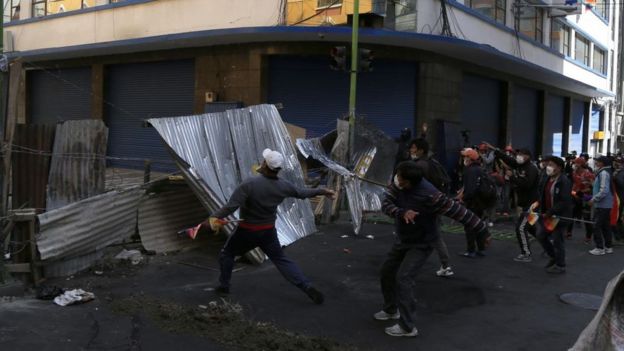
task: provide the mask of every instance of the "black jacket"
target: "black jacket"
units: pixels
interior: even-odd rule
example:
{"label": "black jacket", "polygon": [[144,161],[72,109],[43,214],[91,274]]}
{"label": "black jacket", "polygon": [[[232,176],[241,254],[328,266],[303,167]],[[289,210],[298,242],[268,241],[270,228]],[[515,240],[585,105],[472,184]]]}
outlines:
{"label": "black jacket", "polygon": [[465,202],[470,209],[474,203],[478,201],[478,186],[479,178],[484,177],[484,171],[478,163],[473,163],[469,166],[464,168],[463,177],[463,185],[464,187],[463,198],[464,204]]}
{"label": "black jacket", "polygon": [[571,193],[572,189],[572,183],[565,174],[561,174],[556,181],[553,187],[552,194],[553,207],[547,211],[545,209],[545,190],[548,182],[548,178],[544,178],[540,183],[539,190],[540,207],[538,212],[551,216],[558,216],[571,217],[574,205]]}
{"label": "black jacket", "polygon": [[614,182],[617,194],[620,199],[620,202],[624,201],[624,170],[620,169],[617,169],[613,174],[612,178]]}
{"label": "black jacket", "polygon": [[540,181],[538,168],[530,161],[520,164],[513,158],[497,150],[496,155],[498,157],[515,170],[514,174],[510,179],[511,184],[516,191],[518,199],[518,205],[526,209],[534,202],[538,200],[538,186]]}

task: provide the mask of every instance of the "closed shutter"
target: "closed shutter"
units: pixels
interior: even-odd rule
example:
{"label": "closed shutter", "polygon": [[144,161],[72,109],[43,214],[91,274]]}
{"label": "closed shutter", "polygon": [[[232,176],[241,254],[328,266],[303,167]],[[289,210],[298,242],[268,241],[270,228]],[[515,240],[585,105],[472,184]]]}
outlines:
{"label": "closed shutter", "polygon": [[573,100],[572,111],[569,142],[569,152],[576,151],[578,154],[582,152],[583,132],[584,127],[583,124],[583,119],[585,112],[585,103],[582,101]]}
{"label": "closed shutter", "polygon": [[82,68],[70,68],[28,71],[27,78],[29,109],[28,124],[55,124],[59,122],[68,120],[91,119],[91,70],[88,66]]}
{"label": "closed shutter", "polygon": [[462,120],[462,129],[469,131],[470,138],[469,141],[472,145],[477,145],[483,141],[487,141],[495,145],[499,145],[499,120],[501,115],[500,100],[501,93],[499,81],[479,76],[471,75],[464,75],[462,85],[462,108],[461,112]]}
{"label": "closed shutter", "polygon": [[[280,103],[284,106],[280,111],[282,118],[287,122],[307,129],[307,137],[318,137],[336,128],[336,119],[347,116],[349,101],[349,73],[333,71],[329,68],[329,54],[328,57],[310,57],[272,56],[269,63],[269,103]],[[415,103],[416,97],[417,63],[379,60],[375,62],[373,72],[366,72],[358,74],[356,114],[364,117],[370,122],[392,137],[398,136],[402,128],[413,128],[416,108]]]}
{"label": "closed shutter", "polygon": [[548,113],[544,124],[545,134],[543,146],[544,150],[544,155],[551,155],[562,156],[562,150],[563,124],[565,109],[565,101],[564,97],[555,95],[549,95],[547,103],[548,103],[547,108]]}
{"label": "closed shutter", "polygon": [[190,60],[115,65],[107,68],[106,79],[105,97],[108,102],[105,109],[106,123],[109,128],[109,139],[108,152],[109,156],[121,158],[135,158],[140,159],[135,161],[125,160],[113,160],[108,164],[113,167],[143,169],[143,159],[153,161],[152,169],[158,171],[172,171],[176,169],[169,154],[155,129],[146,125],[145,120],[152,118],[189,115],[193,114],[194,87],[194,62]]}
{"label": "closed shutter", "polygon": [[513,93],[513,105],[511,127],[511,137],[509,141],[515,148],[528,148],[535,156],[537,141],[539,100],[538,91],[520,86],[515,86]]}

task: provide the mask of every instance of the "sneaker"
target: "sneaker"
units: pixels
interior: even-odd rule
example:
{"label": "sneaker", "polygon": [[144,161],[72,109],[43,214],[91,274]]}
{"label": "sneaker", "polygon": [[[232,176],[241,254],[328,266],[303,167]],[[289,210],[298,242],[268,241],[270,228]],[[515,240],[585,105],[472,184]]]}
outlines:
{"label": "sneaker", "polygon": [[585,244],[590,244],[591,242],[591,238],[585,238],[584,241]]}
{"label": "sneaker", "polygon": [[313,287],[308,287],[308,288],[304,290],[308,297],[316,304],[322,304],[324,301],[324,295],[319,291]]}
{"label": "sneaker", "polygon": [[395,324],[394,326],[386,328],[385,331],[387,335],[394,336],[413,337],[418,335],[418,332],[416,328],[414,328],[410,331],[405,331],[399,324]]}
{"label": "sneaker", "polygon": [[595,248],[589,251],[589,253],[593,255],[605,255],[605,249]]}
{"label": "sneaker", "polygon": [[532,258],[530,254],[519,254],[518,256],[514,258],[514,261],[519,262],[532,262]]}
{"label": "sneaker", "polygon": [[230,292],[230,291],[229,287],[224,287],[220,286],[215,289],[215,293],[220,297],[225,297],[229,296]]}
{"label": "sneaker", "polygon": [[546,266],[543,268],[549,268],[555,265],[556,261],[554,259],[550,259]]}
{"label": "sneaker", "polygon": [[607,247],[609,248],[605,248],[605,253],[608,254],[612,254],[614,252],[613,248]]}
{"label": "sneaker", "polygon": [[440,267],[440,268],[437,272],[436,270],[436,275],[439,277],[449,277],[453,275],[454,275],[454,273],[451,268],[450,266],[446,267]]}
{"label": "sneaker", "polygon": [[382,310],[374,314],[373,317],[374,319],[382,321],[389,320],[391,319],[396,320],[400,318],[400,314],[398,311],[394,313],[391,314],[386,312]]}
{"label": "sneaker", "polygon": [[493,227],[494,225],[494,223],[492,222],[488,222],[488,227]]}
{"label": "sneaker", "polygon": [[463,257],[470,258],[476,258],[476,254],[477,253],[473,252],[465,251],[467,252],[462,252],[458,253],[458,255]]}
{"label": "sneaker", "polygon": [[560,274],[565,273],[566,269],[566,268],[555,264],[545,269],[547,273],[556,274]]}

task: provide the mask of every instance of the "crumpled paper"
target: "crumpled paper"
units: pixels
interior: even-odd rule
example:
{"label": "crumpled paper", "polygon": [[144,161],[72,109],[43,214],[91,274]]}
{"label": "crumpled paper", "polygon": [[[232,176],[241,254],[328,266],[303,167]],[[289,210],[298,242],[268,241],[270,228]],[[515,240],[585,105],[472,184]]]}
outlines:
{"label": "crumpled paper", "polygon": [[135,265],[139,264],[142,260],[142,255],[140,251],[136,250],[129,250],[123,249],[122,251],[118,253],[115,257],[115,259],[122,260],[130,260],[133,265]]}
{"label": "crumpled paper", "polygon": [[54,303],[60,306],[66,306],[80,303],[84,303],[89,301],[94,300],[95,296],[93,293],[85,291],[81,289],[75,289],[67,291],[63,294],[58,296],[54,299]]}

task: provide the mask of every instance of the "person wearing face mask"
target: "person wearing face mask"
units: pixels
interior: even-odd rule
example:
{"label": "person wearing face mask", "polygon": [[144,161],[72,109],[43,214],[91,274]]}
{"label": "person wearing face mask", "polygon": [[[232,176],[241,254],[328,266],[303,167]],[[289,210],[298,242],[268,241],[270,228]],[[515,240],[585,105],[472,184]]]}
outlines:
{"label": "person wearing face mask", "polygon": [[601,255],[613,253],[612,242],[611,222],[613,218],[612,209],[614,205],[614,201],[617,197],[613,192],[611,181],[611,160],[604,155],[594,159],[595,166],[597,167],[596,176],[593,186],[592,198],[589,201],[589,205],[592,206],[594,214],[593,217],[595,223],[593,236],[596,247],[588,252],[593,255]]}
{"label": "person wearing face mask", "polygon": [[[464,170],[462,178],[463,182],[463,187],[458,197],[466,206],[470,210],[479,216],[479,218],[483,218],[484,213],[492,204],[487,204],[480,192],[480,183],[486,176],[479,162],[480,158],[479,154],[473,148],[467,148],[461,151],[461,155],[463,158]],[[482,232],[466,231],[467,250],[459,255],[461,256],[471,258],[479,256],[483,257],[485,248],[486,237],[481,236]]]}
{"label": "person wearing face mask", "polygon": [[571,194],[572,186],[570,181],[563,173],[565,166],[564,160],[559,157],[553,156],[549,156],[544,159],[546,162],[545,172],[547,177],[543,183],[539,185],[539,211],[543,219],[537,222],[537,238],[546,253],[550,259],[545,268],[548,273],[557,274],[564,273],[566,270],[564,233],[566,229],[566,223],[559,221],[554,228],[549,228],[544,221],[556,219],[558,216],[565,217],[571,217],[573,204]]}
{"label": "person wearing face mask", "polygon": [[[574,160],[572,167],[573,171],[572,176],[573,185],[572,192],[574,203],[573,217],[590,221],[591,219],[591,212],[588,203],[589,198],[591,198],[592,186],[595,177],[593,173],[586,168],[586,162],[584,158],[579,157]],[[591,240],[593,227],[590,223],[586,223],[585,243],[589,243]],[[575,223],[572,222],[568,223],[566,238],[571,237],[574,224]]]}
{"label": "person wearing face mask", "polygon": [[416,303],[413,292],[418,273],[433,250],[440,234],[440,216],[445,216],[462,223],[467,231],[487,233],[487,226],[478,216],[436,189],[433,185],[424,178],[422,169],[413,162],[407,161],[399,164],[393,182],[387,189],[382,205],[382,211],[395,220],[396,232],[396,239],[381,268],[380,279],[383,301],[383,309],[372,316],[378,321],[397,320],[397,324],[385,329],[386,334],[391,336],[412,337],[418,335],[415,323]]}
{"label": "person wearing face mask", "polygon": [[513,169],[512,175],[508,178],[516,194],[517,199],[518,213],[515,228],[517,242],[520,249],[520,254],[513,259],[518,262],[532,262],[532,257],[529,245],[529,233],[535,230],[528,224],[526,214],[530,207],[538,198],[539,172],[537,168],[531,161],[531,152],[526,148],[522,148],[518,150],[515,157],[511,157],[489,144],[487,145],[494,150],[496,156],[503,161]]}

